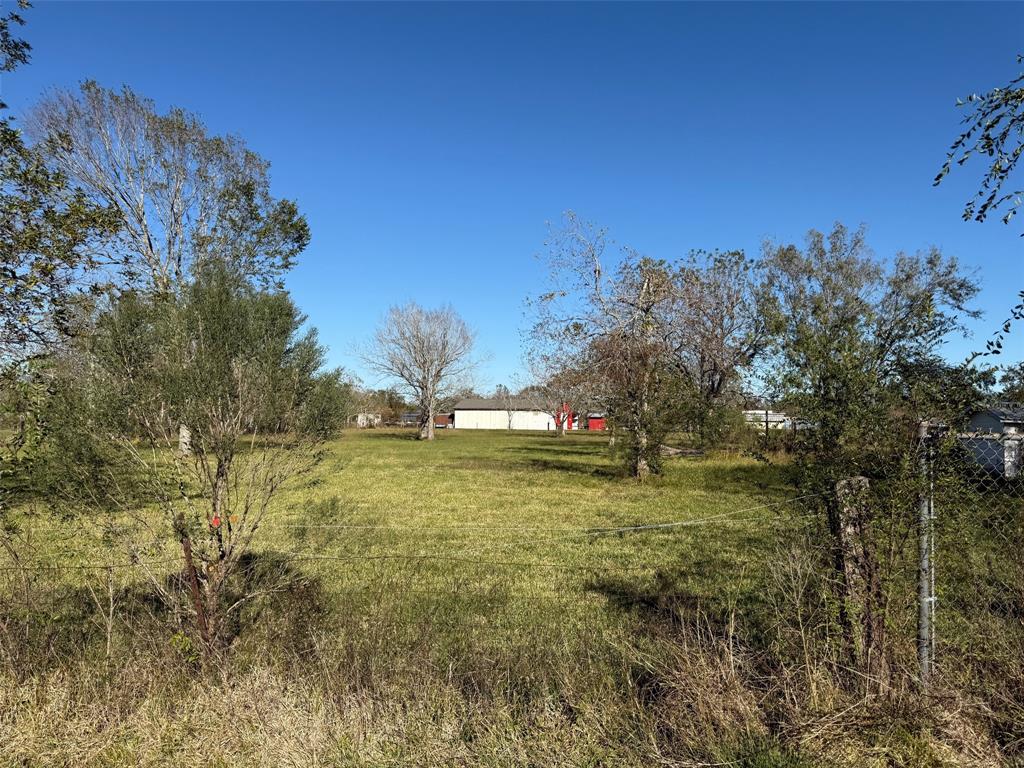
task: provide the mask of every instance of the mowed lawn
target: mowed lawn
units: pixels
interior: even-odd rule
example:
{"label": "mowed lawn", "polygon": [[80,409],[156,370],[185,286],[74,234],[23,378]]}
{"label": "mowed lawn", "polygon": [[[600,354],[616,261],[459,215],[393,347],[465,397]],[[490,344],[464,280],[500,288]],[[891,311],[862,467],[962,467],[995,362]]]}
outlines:
{"label": "mowed lawn", "polygon": [[[672,577],[676,590],[715,606],[747,597],[774,546],[781,521],[792,519],[784,505],[766,506],[793,496],[773,470],[747,457],[733,456],[667,458],[664,476],[642,486],[623,476],[605,435],[579,434],[557,438],[549,434],[451,430],[440,432],[435,443],[416,442],[408,431],[350,431],[333,444],[317,472],[286,492],[258,539],[260,549],[299,554],[298,568],[318,573],[329,590],[360,606],[402,605],[417,616],[428,610],[436,619],[496,623],[552,600],[582,615],[604,611],[610,602],[645,597],[666,589],[665,577]],[[450,597],[481,600],[463,611]],[[630,531],[602,530],[680,523],[676,525]]]}
{"label": "mowed lawn", "polygon": [[[177,654],[189,655],[188,645],[154,617],[142,575],[129,568],[112,572],[119,589],[112,658],[106,654],[102,614],[105,571],[66,567],[124,560],[115,540],[103,545],[98,521],[64,521],[38,514],[31,522],[40,557],[63,570],[42,575],[61,582],[44,631],[66,626],[67,644],[4,694],[12,713],[0,731],[23,764],[164,765],[186,758],[206,764],[319,765],[646,765],[662,749],[718,756],[757,732],[756,698],[730,685],[728,673],[680,666],[675,628],[700,624],[719,637],[756,632],[767,620],[764,586],[781,541],[798,519],[784,500],[795,496],[776,469],[741,454],[666,458],[664,474],[641,486],[623,475],[605,435],[443,431],[433,443],[418,442],[409,430],[348,431],[330,445],[315,471],[292,482],[277,499],[255,539],[255,560],[268,565],[270,594],[242,609],[230,659],[231,673],[215,684],[195,675]],[[714,695],[700,692],[707,679],[717,681]],[[708,707],[724,709],[714,715],[692,714]]]}
{"label": "mowed lawn", "polygon": [[[560,438],[544,433],[445,430],[431,443],[415,440],[412,430],[349,430],[330,444],[316,470],[291,482],[278,496],[255,539],[255,552],[287,563],[292,572],[315,579],[328,602],[349,620],[358,617],[421,629],[424,623],[501,628],[547,629],[552,621],[562,630],[575,622],[606,624],[610,615],[669,599],[713,613],[754,608],[766,563],[778,547],[780,529],[793,523],[793,506],[778,502],[795,496],[775,468],[740,454],[666,457],[663,475],[641,485],[625,476],[605,434],[575,433]],[[103,521],[58,521],[42,516],[32,522],[39,543],[54,531],[62,545],[42,548],[47,563],[64,566],[118,561],[115,545],[103,544],[97,535]],[[73,569],[59,577],[76,582],[81,575]]]}

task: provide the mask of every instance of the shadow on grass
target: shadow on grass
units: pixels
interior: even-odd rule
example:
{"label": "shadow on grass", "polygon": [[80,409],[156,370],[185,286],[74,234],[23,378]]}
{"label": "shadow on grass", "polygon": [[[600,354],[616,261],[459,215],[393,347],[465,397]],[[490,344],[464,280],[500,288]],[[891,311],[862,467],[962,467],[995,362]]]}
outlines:
{"label": "shadow on grass", "polygon": [[556,471],[608,480],[620,480],[626,477],[625,471],[617,467],[578,463],[573,461],[544,458],[535,458],[537,459],[522,460],[515,463],[535,470],[546,471]]}
{"label": "shadow on grass", "polygon": [[596,592],[608,598],[610,606],[615,610],[632,614],[640,619],[645,628],[651,631],[659,631],[695,622],[703,623],[718,635],[724,633],[729,628],[729,612],[720,600],[700,595],[684,584],[685,574],[680,570],[656,572],[653,583],[638,583],[628,577],[602,576],[594,579],[585,587],[590,591]]}
{"label": "shadow on grass", "polygon": [[651,579],[639,580],[628,575],[605,575],[593,578],[584,588],[608,598],[610,610],[630,615],[639,621],[640,629],[651,636],[671,635],[676,630],[700,627],[717,637],[723,638],[732,633],[749,648],[760,651],[768,650],[770,623],[766,607],[754,584],[730,596],[719,584],[702,581],[708,573],[728,573],[729,563],[723,558],[709,558],[689,568],[660,569]]}
{"label": "shadow on grass", "polygon": [[761,463],[751,464],[732,465],[705,461],[696,457],[691,459],[686,457],[687,465],[700,468],[705,485],[716,488],[727,488],[732,492],[741,491],[745,492],[792,488],[792,484],[785,468]]}
{"label": "shadow on grass", "polygon": [[606,446],[585,446],[577,444],[543,444],[541,445],[534,445],[528,448],[518,446],[502,448],[503,451],[522,455],[541,454],[549,454],[561,456],[581,456],[590,458],[606,456]]}
{"label": "shadow on grass", "polygon": [[[90,574],[91,584],[72,587],[68,585],[22,592],[18,609],[0,602],[9,634],[18,642],[2,644],[10,669],[18,680],[59,668],[71,658],[104,659],[109,625],[114,658],[125,653],[170,659],[178,655],[178,663],[196,663],[199,646],[190,616],[187,584],[181,571],[166,575],[161,585],[172,601],[165,600],[154,586],[143,581],[125,584],[114,570],[111,581],[102,573]],[[266,654],[267,647],[283,653],[296,652],[308,645],[308,633],[323,621],[327,606],[321,581],[299,570],[286,556],[271,552],[245,554],[228,580],[221,609],[234,606],[223,621],[220,646],[257,657]]]}
{"label": "shadow on grass", "polygon": [[389,430],[385,431],[367,430],[361,435],[372,440],[410,441],[414,442],[418,441],[419,431],[416,429],[411,428],[403,431],[395,431]]}
{"label": "shadow on grass", "polygon": [[584,445],[574,442],[561,442],[569,438],[559,438],[557,442],[509,447],[503,448],[502,451],[514,455],[506,465],[518,466],[534,470],[564,472],[572,474],[609,480],[618,480],[626,477],[626,472],[620,466],[603,462],[606,452],[605,444]]}

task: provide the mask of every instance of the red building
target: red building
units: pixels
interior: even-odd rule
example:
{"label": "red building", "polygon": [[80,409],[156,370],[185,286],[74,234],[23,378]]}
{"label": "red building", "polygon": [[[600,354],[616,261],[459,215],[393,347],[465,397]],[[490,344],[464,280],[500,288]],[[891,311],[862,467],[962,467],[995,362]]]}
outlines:
{"label": "red building", "polygon": [[566,430],[578,429],[574,415],[572,411],[567,403],[563,403],[562,407],[555,415],[555,419],[556,427],[561,426]]}

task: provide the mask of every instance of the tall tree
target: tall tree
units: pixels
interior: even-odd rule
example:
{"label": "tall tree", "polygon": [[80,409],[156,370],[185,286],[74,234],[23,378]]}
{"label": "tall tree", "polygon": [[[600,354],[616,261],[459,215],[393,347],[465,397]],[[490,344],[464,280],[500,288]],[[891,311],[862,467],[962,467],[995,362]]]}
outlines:
{"label": "tall tree", "polygon": [[118,221],[111,210],[93,204],[80,190],[71,188],[63,174],[48,168],[42,158],[22,142],[21,134],[5,120],[0,120],[0,291],[0,361],[7,365],[17,364],[37,355],[72,330],[76,297],[83,291],[99,289],[100,284],[94,269],[97,265],[100,245],[116,231]]}
{"label": "tall tree", "polygon": [[[7,366],[15,365],[37,354],[70,329],[73,298],[95,278],[90,269],[95,265],[100,244],[116,230],[116,218],[108,206],[95,204],[81,191],[73,187],[66,175],[47,166],[41,154],[25,144],[22,134],[5,113],[6,105],[0,102],[0,279],[0,362]],[[24,18],[15,10],[0,17],[0,71],[9,72],[28,61],[31,46],[15,35],[15,28],[24,24]],[[19,2],[19,9],[29,8],[28,2]]]}
{"label": "tall tree", "polygon": [[[820,495],[829,541],[848,665],[856,665],[869,681],[881,679],[884,663],[885,600],[874,559],[905,545],[914,503],[897,504],[893,519],[882,519],[883,498],[870,495],[868,484],[894,484],[913,462],[917,424],[921,419],[942,417],[948,424],[963,373],[948,368],[938,356],[939,347],[949,335],[963,330],[963,320],[974,315],[967,305],[978,289],[961,274],[957,262],[934,249],[919,254],[897,254],[889,266],[880,261],[868,249],[862,229],[851,231],[837,223],[828,234],[810,231],[805,246],[768,244],[765,253],[781,317],[775,375],[786,401],[809,427],[794,434],[798,461],[793,464],[805,489]],[[853,563],[850,546],[859,547],[861,568],[871,563],[872,599],[855,609],[849,609]],[[858,643],[853,621],[858,614],[864,628],[863,641]],[[856,508],[855,522],[846,513]]]}
{"label": "tall tree", "polygon": [[[309,226],[292,201],[275,199],[270,192],[269,165],[235,136],[211,136],[198,116],[176,107],[161,115],[152,102],[125,86],[118,93],[86,80],[77,92],[57,89],[41,100],[30,116],[29,125],[51,166],[81,188],[96,203],[117,212],[120,226],[116,247],[107,249],[107,260],[124,286],[159,293],[178,293],[205,264],[219,260],[254,284],[281,287],[281,277],[309,242]],[[191,424],[179,424],[181,449],[188,449]]]}
{"label": "tall tree", "polygon": [[741,374],[769,347],[770,335],[777,322],[761,265],[747,258],[742,251],[696,252],[679,266],[680,313],[673,325],[673,356],[684,383],[689,419],[702,444],[711,437],[721,419],[721,406],[730,394],[737,400]]}
{"label": "tall tree", "polygon": [[274,198],[270,192],[269,165],[235,136],[211,136],[198,116],[176,107],[161,115],[153,103],[126,86],[115,92],[88,80],[77,91],[57,90],[43,98],[29,117],[29,126],[39,146],[45,150],[52,165],[99,204],[117,210],[123,227],[113,259],[126,283],[162,292],[176,291],[188,280],[190,272],[211,259],[229,260],[234,270],[264,285],[276,284],[309,242],[309,228],[293,202]]}
{"label": "tall tree", "polygon": [[617,267],[609,271],[606,264],[606,233],[569,212],[548,243],[552,289],[532,302],[536,318],[529,337],[534,345],[528,356],[555,368],[561,359],[586,360],[590,376],[609,382],[617,407],[611,409],[628,439],[628,470],[639,480],[660,469],[660,442],[666,430],[662,428],[668,413],[657,408],[669,378],[672,343],[672,318],[678,306],[678,291],[669,265],[626,250]]}
{"label": "tall tree", "polygon": [[[41,433],[38,411],[46,399],[47,387],[38,360],[57,343],[77,328],[75,307],[84,293],[100,288],[95,268],[98,250],[118,228],[115,214],[103,206],[95,204],[71,185],[65,175],[48,167],[43,157],[27,144],[0,101],[0,399],[4,420],[11,419],[16,427],[0,446],[0,517],[6,509],[7,491],[30,482],[27,470],[35,459]],[[10,72],[29,61],[30,45],[15,34],[25,20],[16,10],[0,16],[0,72]],[[0,535],[0,543],[14,553],[9,537]],[[22,0],[17,7],[24,10],[30,4]]]}
{"label": "tall tree", "polygon": [[475,366],[473,358],[474,333],[450,306],[428,311],[414,303],[392,307],[375,333],[370,350],[363,357],[369,366],[394,382],[412,399],[420,413],[419,437],[425,440],[434,440],[434,419],[442,401],[458,390]]}
{"label": "tall tree", "polygon": [[695,254],[687,261],[672,263],[644,256],[627,247],[616,264],[608,266],[606,232],[582,221],[571,211],[549,242],[551,290],[533,300],[534,318],[528,356],[537,365],[559,369],[564,360],[577,360],[577,369],[586,372],[593,390],[601,392],[612,420],[626,440],[629,472],[638,479],[660,470],[662,442],[687,410],[701,426],[709,422],[702,414],[712,408],[766,344],[767,330],[760,303],[763,292],[758,271],[739,253]]}

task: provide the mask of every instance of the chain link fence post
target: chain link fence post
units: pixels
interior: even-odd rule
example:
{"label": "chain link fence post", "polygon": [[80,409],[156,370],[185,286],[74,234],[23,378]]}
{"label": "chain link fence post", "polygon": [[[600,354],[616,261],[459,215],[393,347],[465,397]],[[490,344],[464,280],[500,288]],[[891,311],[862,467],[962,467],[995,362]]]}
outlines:
{"label": "chain link fence post", "polygon": [[917,645],[920,680],[923,689],[927,690],[933,673],[935,644],[934,629],[935,589],[934,566],[934,489],[932,469],[932,452],[930,426],[926,420],[919,424],[918,436],[919,440],[921,485],[918,520],[919,552],[918,591],[918,641]]}

